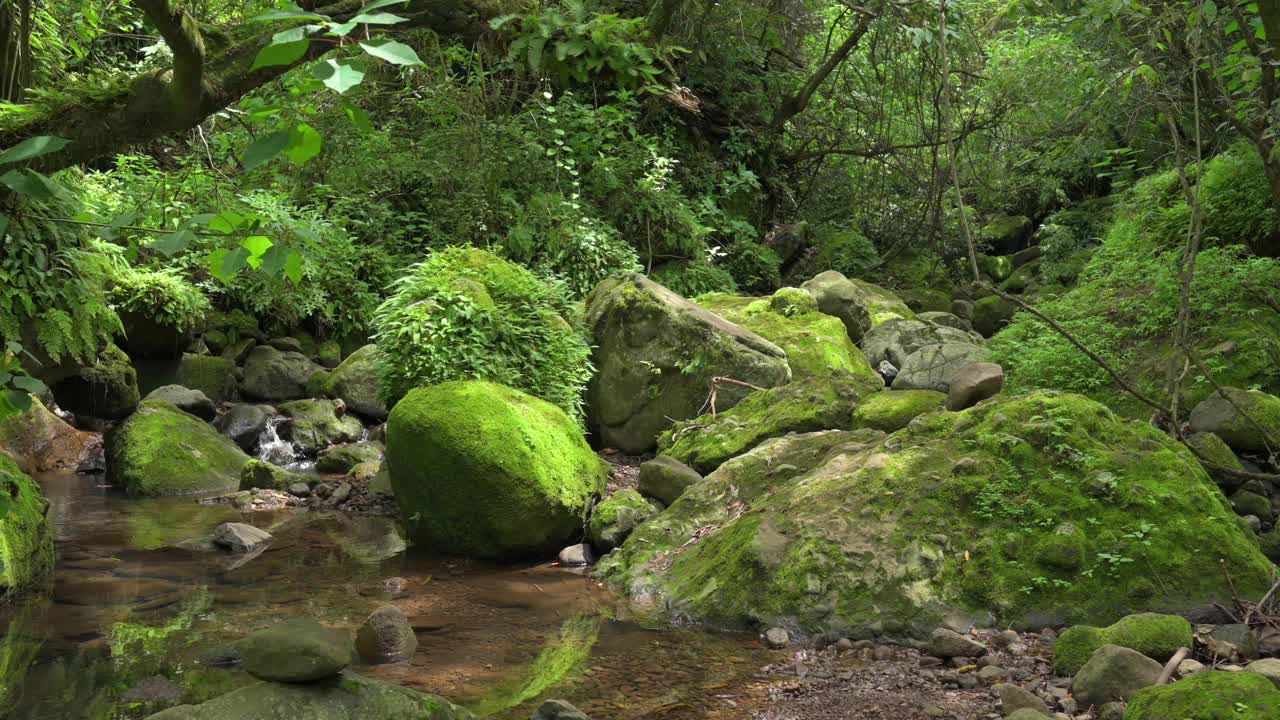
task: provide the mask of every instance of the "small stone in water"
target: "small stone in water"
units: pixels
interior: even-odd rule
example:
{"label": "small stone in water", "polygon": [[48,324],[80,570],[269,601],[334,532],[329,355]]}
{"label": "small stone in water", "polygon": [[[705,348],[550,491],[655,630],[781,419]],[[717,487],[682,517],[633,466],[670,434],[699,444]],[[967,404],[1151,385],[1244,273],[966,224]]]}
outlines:
{"label": "small stone in water", "polygon": [[544,702],[533,714],[531,720],[591,720],[587,715],[568,702],[563,700],[552,699]]}
{"label": "small stone in water", "polygon": [[298,482],[300,483],[295,483],[289,486],[289,490],[290,494],[300,497],[307,497],[310,493],[310,488],[306,483]]}
{"label": "small stone in water", "polygon": [[581,567],[592,564],[595,560],[594,553],[589,545],[585,543],[574,545],[565,548],[559,553],[558,560],[561,565],[565,567]]}
{"label": "small stone in water", "polygon": [[347,500],[352,491],[352,487],[350,483],[342,482],[332,493],[329,498],[330,502],[335,505],[339,504]]}
{"label": "small stone in water", "polygon": [[271,540],[271,535],[253,526],[241,523],[224,523],[215,528],[212,539],[213,543],[238,553],[250,552],[259,546]]}
{"label": "small stone in water", "polygon": [[769,629],[765,634],[765,640],[771,647],[778,648],[784,647],[790,643],[790,637],[788,632],[784,628],[775,627]]}

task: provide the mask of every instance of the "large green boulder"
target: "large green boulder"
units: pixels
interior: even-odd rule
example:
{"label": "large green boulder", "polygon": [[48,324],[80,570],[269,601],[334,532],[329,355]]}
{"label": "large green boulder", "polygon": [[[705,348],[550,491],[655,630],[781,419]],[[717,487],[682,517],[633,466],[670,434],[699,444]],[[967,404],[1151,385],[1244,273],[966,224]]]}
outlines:
{"label": "large green boulder", "polygon": [[989,338],[993,336],[1011,321],[1017,309],[1014,304],[995,295],[978,299],[974,304],[972,322],[974,329],[984,337]]}
{"label": "large green boulder", "polygon": [[695,299],[698,304],[777,345],[785,352],[792,372],[793,381],[811,377],[822,378],[849,376],[860,379],[869,386],[882,387],[883,382],[862,353],[851,341],[844,324],[837,318],[818,311],[816,303],[808,293],[794,288],[782,288],[767,300],[721,294],[704,295]]}
{"label": "large green boulder", "polygon": [[987,222],[980,230],[980,239],[992,248],[997,254],[1011,254],[1022,248],[1030,237],[1034,229],[1034,224],[1030,218],[1020,215],[996,215],[989,218]]}
{"label": "large green boulder", "polygon": [[279,405],[277,409],[290,420],[280,427],[280,435],[294,444],[301,453],[311,457],[331,445],[341,443],[352,443],[360,440],[364,433],[364,427],[357,418],[345,412],[345,408],[341,403],[331,400],[298,400]]}
{"label": "large green boulder", "polygon": [[854,411],[852,418],[852,428],[870,428],[889,433],[905,428],[916,416],[943,409],[946,394],[932,390],[894,390],[874,394],[864,399]]}
{"label": "large green boulder", "polygon": [[0,600],[26,588],[38,580],[51,570],[53,562],[53,538],[51,528],[46,517],[47,503],[38,484],[21,470],[15,461],[0,452]]}
{"label": "large green boulder", "polygon": [[229,490],[239,487],[241,468],[250,459],[236,444],[205,422],[162,401],[148,401],[141,404],[136,412],[106,435],[106,455],[108,479],[117,486],[123,486],[132,496],[165,496]]}
{"label": "large green boulder", "polygon": [[1186,619],[1180,616],[1155,613],[1142,613],[1124,617],[1108,627],[1077,625],[1063,631],[1054,647],[1054,670],[1059,675],[1074,675],[1097,649],[1105,645],[1113,645],[1132,649],[1156,660],[1165,661],[1181,647],[1192,648],[1192,627]]}
{"label": "large green boulder", "polygon": [[915,313],[893,292],[879,285],[863,280],[854,278],[849,281],[861,291],[863,299],[871,315],[873,327],[894,318],[915,319]]}
{"label": "large green boulder", "polygon": [[128,357],[122,350],[114,345],[108,345],[101,353],[94,365],[80,368],[75,374],[60,381],[51,388],[60,407],[77,415],[108,419],[118,419],[126,417],[138,406],[140,399],[137,374]]}
{"label": "large green boulder", "polygon": [[982,345],[981,339],[964,330],[923,321],[894,318],[881,323],[866,334],[861,345],[862,351],[871,366],[878,367],[882,361],[887,361],[897,368],[901,368],[911,354],[928,345],[944,343],[954,343]]}
{"label": "large green boulder", "polygon": [[[700,415],[711,395],[713,378],[723,377],[765,389],[784,384],[792,379],[785,352],[773,343],[685,299],[636,272],[613,276],[600,283],[587,298],[587,322],[595,347],[592,357],[597,371],[587,390],[588,421],[601,444],[635,454],[653,449],[660,434],[675,422]],[[717,410],[727,410],[742,400],[751,389],[727,382],[716,391]]]}
{"label": "large green boulder", "polygon": [[413,390],[392,409],[387,426],[386,465],[409,537],[429,548],[484,558],[513,559],[552,554],[562,548],[582,527],[593,500],[604,492],[606,474],[603,464],[586,443],[577,424],[558,407],[511,388],[483,381],[457,381]]}
{"label": "large green boulder", "polygon": [[202,392],[216,404],[230,400],[235,390],[235,362],[225,357],[185,353],[179,358],[171,383]]}
{"label": "large green boulder", "polygon": [[679,461],[704,474],[714,470],[726,461],[753,448],[766,439],[791,433],[850,428],[853,413],[862,399],[879,393],[873,386],[853,380],[811,379],[795,381],[783,386],[753,393],[732,409],[678,423],[660,437],[658,452]]}
{"label": "large green boulder", "polygon": [[1263,675],[1247,672],[1210,671],[1200,673],[1171,684],[1143,689],[1134,696],[1124,715],[1124,720],[1273,720],[1280,716],[1280,691]]}
{"label": "large green boulder", "polygon": [[[806,630],[925,636],[945,620],[968,618],[982,625],[1033,628],[1066,623],[1109,623],[1128,613],[1146,611],[1178,612],[1267,591],[1271,565],[1235,519],[1224,498],[1187,449],[1147,423],[1126,422],[1101,405],[1077,395],[1042,392],[1020,396],[999,396],[964,411],[928,413],[887,438],[871,430],[792,435],[770,440],[720,466],[660,514],[643,523],[599,570],[643,606],[727,625],[798,626]],[[1229,566],[1235,591],[1220,570]]]}
{"label": "large green boulder", "polygon": [[834,270],[828,270],[817,275],[803,284],[801,288],[812,296],[819,311],[827,315],[838,318],[844,326],[848,337],[854,343],[860,342],[863,336],[874,324],[865,293],[841,273]]}
{"label": "large green boulder", "polygon": [[1215,433],[1232,449],[1249,452],[1267,452],[1276,450],[1280,441],[1280,397],[1257,391],[1224,388],[1197,404],[1191,412],[1190,423],[1193,431]]}
{"label": "large green boulder", "polygon": [[923,346],[906,357],[892,385],[894,391],[911,390],[931,390],[945,393],[950,390],[951,384],[961,370],[971,364],[989,362],[990,354],[985,347],[965,342],[947,342]]}
{"label": "large green boulder", "polygon": [[309,379],[322,368],[300,352],[279,350],[269,345],[258,345],[249,352],[244,365],[244,376],[240,384],[241,392],[250,399],[272,402],[295,400],[307,397],[307,384]]}
{"label": "large green boulder", "polygon": [[355,351],[339,364],[327,378],[325,389],[326,394],[344,401],[349,409],[373,420],[385,420],[388,414],[388,408],[380,397],[376,361],[377,347],[371,343]]}
{"label": "large green boulder", "polygon": [[361,676],[351,672],[344,672],[339,676],[315,683],[297,684],[262,682],[244,687],[198,705],[182,705],[148,716],[151,720],[473,720],[473,714],[437,696],[421,694],[413,690]]}

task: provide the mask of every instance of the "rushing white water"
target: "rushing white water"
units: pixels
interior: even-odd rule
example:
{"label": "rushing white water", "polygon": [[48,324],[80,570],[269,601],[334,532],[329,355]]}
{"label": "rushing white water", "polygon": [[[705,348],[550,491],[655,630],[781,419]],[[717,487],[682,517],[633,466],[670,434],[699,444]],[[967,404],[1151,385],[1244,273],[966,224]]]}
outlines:
{"label": "rushing white water", "polygon": [[283,416],[278,415],[270,417],[264,429],[260,435],[257,455],[258,459],[271,463],[280,467],[288,467],[296,464],[299,460],[296,449],[292,443],[281,438],[278,433],[278,426],[288,419]]}

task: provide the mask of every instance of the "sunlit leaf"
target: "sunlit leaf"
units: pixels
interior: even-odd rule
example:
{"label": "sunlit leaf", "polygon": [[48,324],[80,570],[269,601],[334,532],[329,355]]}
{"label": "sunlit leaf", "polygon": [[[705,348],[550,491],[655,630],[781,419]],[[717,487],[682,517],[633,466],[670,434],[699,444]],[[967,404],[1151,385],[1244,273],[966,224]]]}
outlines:
{"label": "sunlit leaf", "polygon": [[298,40],[267,45],[258,52],[251,69],[256,70],[263,67],[284,66],[294,64],[305,56],[311,41],[305,37]]}
{"label": "sunlit leaf", "polygon": [[262,257],[273,245],[272,241],[265,236],[258,235],[246,238],[242,243],[242,247],[249,251],[249,255],[246,259],[247,264],[257,270],[262,265]]}
{"label": "sunlit leaf", "polygon": [[381,42],[360,43],[361,47],[370,55],[394,64],[407,66],[414,65],[421,65],[422,61],[413,49],[407,45],[394,41],[385,41]]}
{"label": "sunlit leaf", "polygon": [[183,227],[154,241],[150,247],[169,258],[190,246],[196,239],[194,232],[187,227]]}
{"label": "sunlit leaf", "polygon": [[323,140],[319,132],[309,125],[302,122],[294,130],[291,142],[286,152],[290,162],[297,166],[302,166],[320,153],[322,149]]}
{"label": "sunlit leaf", "polygon": [[40,136],[30,138],[7,150],[0,154],[0,164],[16,163],[59,151],[68,145],[70,141],[63,138],[51,136]]}
{"label": "sunlit leaf", "polygon": [[314,67],[313,76],[322,81],[326,86],[340,94],[344,93],[362,82],[365,76],[365,70],[363,64],[353,59],[344,59],[338,60],[328,59]]}
{"label": "sunlit leaf", "polygon": [[237,230],[244,223],[245,217],[236,212],[231,210],[224,210],[207,221],[208,228],[213,231],[225,234],[229,234]]}
{"label": "sunlit leaf", "polygon": [[290,252],[285,260],[284,269],[285,276],[289,279],[296,285],[300,285],[302,281],[302,272],[303,268],[302,257],[298,252]]}
{"label": "sunlit leaf", "polygon": [[374,12],[372,13],[363,13],[353,18],[351,22],[362,24],[387,25],[391,25],[409,21],[408,19],[394,14],[381,12]]}
{"label": "sunlit leaf", "polygon": [[408,4],[409,0],[376,0],[362,7],[360,13],[366,13],[386,7]]}

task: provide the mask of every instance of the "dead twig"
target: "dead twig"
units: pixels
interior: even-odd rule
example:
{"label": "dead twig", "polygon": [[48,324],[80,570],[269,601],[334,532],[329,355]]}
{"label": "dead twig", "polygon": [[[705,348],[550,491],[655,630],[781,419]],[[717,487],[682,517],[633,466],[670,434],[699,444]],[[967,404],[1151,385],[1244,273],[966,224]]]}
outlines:
{"label": "dead twig", "polygon": [[1170,681],[1179,664],[1186,658],[1190,651],[1187,647],[1180,647],[1165,665],[1155,684],[1158,686],[1166,684]]}

